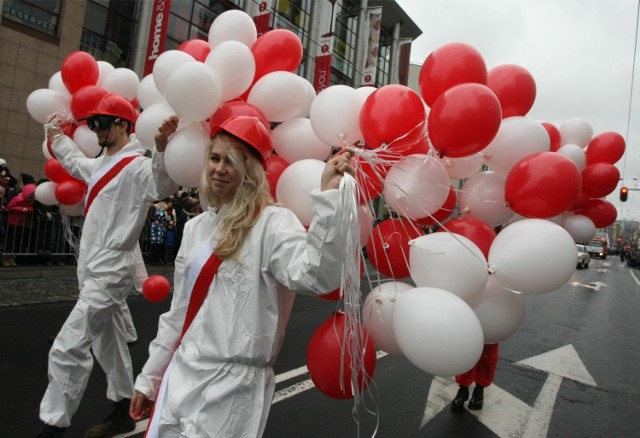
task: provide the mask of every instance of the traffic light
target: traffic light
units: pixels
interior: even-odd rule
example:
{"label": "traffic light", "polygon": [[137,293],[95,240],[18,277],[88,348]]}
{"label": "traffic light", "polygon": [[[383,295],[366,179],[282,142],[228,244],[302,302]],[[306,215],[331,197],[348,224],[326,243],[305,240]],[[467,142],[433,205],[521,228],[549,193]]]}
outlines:
{"label": "traffic light", "polygon": [[627,201],[628,195],[628,188],[623,186],[620,190],[620,201],[625,202]]}

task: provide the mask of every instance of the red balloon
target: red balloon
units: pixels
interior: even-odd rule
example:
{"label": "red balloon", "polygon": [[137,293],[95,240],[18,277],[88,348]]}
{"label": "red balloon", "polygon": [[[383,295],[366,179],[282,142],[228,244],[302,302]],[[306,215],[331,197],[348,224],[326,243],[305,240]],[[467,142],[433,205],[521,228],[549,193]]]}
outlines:
{"label": "red balloon", "polygon": [[502,118],[517,116],[525,116],[529,111],[534,103],[536,95],[536,84],[531,74],[524,68],[520,66],[511,64],[506,64],[492,68],[488,73],[486,85],[495,93],[500,102],[502,110]]}
{"label": "red balloon", "polygon": [[617,212],[615,207],[609,202],[603,199],[591,199],[585,208],[575,213],[580,214],[585,216],[592,220],[596,228],[605,228],[614,223],[617,217]]}
{"label": "red balloon", "polygon": [[561,137],[559,129],[552,124],[547,122],[542,122],[541,124],[546,130],[550,138],[550,152],[556,152],[561,146]]}
{"label": "red balloon", "polygon": [[484,85],[469,83],[455,86],[443,93],[434,104],[428,116],[428,130],[433,147],[443,156],[454,158],[467,156],[478,152],[485,148],[493,139],[497,133],[501,122],[501,110],[499,100],[492,91]]}
{"label": "red balloon", "polygon": [[276,71],[283,71],[294,72],[298,67],[302,59],[303,51],[302,43],[299,37],[293,32],[287,29],[273,29],[260,36],[252,45],[251,50],[255,59],[256,68],[254,78],[254,83],[268,73]]}
{"label": "red balloon", "polygon": [[549,218],[557,215],[567,210],[576,202],[581,190],[581,174],[576,164],[570,158],[554,152],[543,152],[529,155],[515,164],[507,176],[505,184],[505,200],[510,208],[522,216],[529,218]]}
{"label": "red balloon", "polygon": [[107,91],[100,87],[95,85],[89,85],[81,88],[73,94],[70,104],[71,110],[74,117],[77,120],[88,118],[90,114],[96,107],[100,101],[107,93]]}
{"label": "red balloon", "polygon": [[336,312],[323,322],[316,330],[311,338],[307,348],[306,359],[310,377],[316,387],[324,394],[335,399],[348,399],[354,396],[352,385],[351,353],[355,348],[357,350],[362,368],[357,370],[357,387],[359,392],[363,391],[372,379],[376,366],[376,355],[375,346],[372,339],[365,328],[358,323],[356,330],[363,345],[353,345],[356,335],[350,328],[345,335],[345,327],[346,319],[345,314]]}
{"label": "red balloon", "polygon": [[75,205],[82,201],[85,195],[87,188],[86,183],[75,178],[71,178],[58,183],[54,193],[57,200],[64,205]]}
{"label": "red balloon", "polygon": [[97,62],[90,53],[82,51],[74,51],[65,58],[61,67],[61,74],[62,80],[69,93],[73,95],[77,91],[83,87],[89,85],[95,85],[99,77],[99,68]]}
{"label": "red balloon", "polygon": [[286,168],[289,164],[287,161],[277,155],[273,154],[267,159],[266,177],[269,184],[270,190],[273,198],[276,199],[276,189],[278,181],[281,175]]}
{"label": "red balloon", "polygon": [[582,173],[582,191],[592,198],[599,198],[604,197],[613,192],[617,186],[620,178],[620,172],[618,168],[612,164],[604,162],[597,162],[586,166]]}
{"label": "red balloon", "polygon": [[56,183],[60,183],[68,179],[72,179],[73,178],[62,166],[57,159],[53,158],[48,159],[44,166],[44,172],[47,178],[52,181]]}
{"label": "red balloon", "polygon": [[356,172],[356,176],[358,199],[360,205],[364,204],[376,198],[382,193],[384,186],[384,179],[388,171],[389,166],[378,157],[373,156],[370,162],[358,154],[354,161],[354,165]]}
{"label": "red balloon", "polygon": [[421,68],[419,76],[419,85],[423,99],[429,107],[433,106],[438,97],[447,90],[459,84],[470,83],[487,84],[487,72],[486,65],[482,56],[475,48],[463,43],[451,43],[438,48],[429,55]]}
{"label": "red balloon", "polygon": [[251,104],[239,99],[235,99],[221,104],[209,120],[209,124],[211,129],[216,126],[220,126],[223,122],[232,117],[241,116],[254,116],[259,118],[264,123],[265,127],[270,128],[270,124],[263,112],[259,109]]}
{"label": "red balloon", "polygon": [[569,209],[569,211],[574,212],[580,211],[586,207],[591,199],[591,197],[586,194],[587,193],[581,192],[578,197],[576,201],[574,203]]}
{"label": "red balloon", "polygon": [[182,43],[177,49],[186,53],[187,53],[200,62],[204,62],[211,50],[211,47],[207,41],[200,39],[191,39]]}
{"label": "red balloon", "polygon": [[468,216],[455,218],[442,225],[444,226],[437,231],[440,232],[449,232],[458,234],[468,238],[470,240],[475,243],[487,259],[490,247],[496,235],[495,230],[485,222],[480,219]]}
{"label": "red balloon", "polygon": [[393,218],[384,220],[376,225],[372,230],[371,235],[366,247],[369,261],[376,270],[381,274],[391,278],[400,279],[409,277],[410,273],[409,268],[409,241],[417,238],[422,235],[421,231],[412,221],[402,218]]}
{"label": "red balloon", "polygon": [[450,216],[454,210],[457,203],[457,194],[455,189],[452,185],[450,187],[449,193],[444,203],[440,209],[431,215],[426,217],[414,220],[414,222],[420,225],[425,227],[432,226],[440,224]]}
{"label": "red balloon", "polygon": [[165,299],[168,295],[170,291],[171,286],[169,280],[165,277],[161,275],[151,275],[144,281],[142,289],[143,296],[149,301],[154,302],[159,302]]}
{"label": "red balloon", "polygon": [[586,150],[586,155],[587,165],[599,162],[614,164],[624,155],[626,144],[624,138],[619,134],[615,132],[604,132],[591,139]]}
{"label": "red balloon", "polygon": [[381,87],[368,96],[360,112],[359,125],[366,144],[375,149],[386,144],[391,150],[395,150],[395,144],[398,139],[404,142],[414,141],[422,136],[426,117],[425,107],[419,95],[404,85],[392,84]]}

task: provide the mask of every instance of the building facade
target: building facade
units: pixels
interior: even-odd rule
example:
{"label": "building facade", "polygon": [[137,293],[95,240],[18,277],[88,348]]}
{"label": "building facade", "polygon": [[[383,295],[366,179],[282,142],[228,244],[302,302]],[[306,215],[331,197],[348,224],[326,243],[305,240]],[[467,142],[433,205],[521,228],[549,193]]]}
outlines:
{"label": "building facade", "polygon": [[0,155],[6,161],[13,174],[27,173],[39,179],[45,159],[42,149],[44,134],[42,125],[30,117],[26,107],[27,98],[33,90],[49,87],[49,80],[61,67],[63,60],[72,52],[83,49],[99,60],[107,61],[115,67],[126,67],[136,72],[140,78],[151,71],[155,58],[165,50],[177,49],[183,42],[196,38],[207,40],[209,26],[218,15],[230,9],[241,9],[253,17],[259,35],[270,29],[285,28],[297,34],[303,43],[304,55],[297,73],[310,81],[318,91],[334,84],[382,86],[393,82],[407,85],[409,78],[409,57],[411,44],[422,32],[394,0],[143,0],[0,0],[2,11],[0,26]]}

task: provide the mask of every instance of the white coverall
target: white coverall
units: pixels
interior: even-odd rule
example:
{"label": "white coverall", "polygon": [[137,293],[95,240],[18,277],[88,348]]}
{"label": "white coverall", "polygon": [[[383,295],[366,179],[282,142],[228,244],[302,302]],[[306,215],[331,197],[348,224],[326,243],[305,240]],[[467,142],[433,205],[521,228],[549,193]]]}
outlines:
{"label": "white coverall", "polygon": [[[175,264],[174,293],[170,310],[160,317],[157,338],[149,345],[150,356],[136,382],[135,389],[156,402],[153,424],[160,421],[156,436],[150,428],[148,437],[259,437],[263,433],[275,388],[275,378],[272,367],[284,339],[284,332],[293,305],[294,291],[309,294],[329,292],[339,286],[342,264],[344,260],[343,233],[335,216],[340,194],[339,189],[312,193],[314,218],[308,233],[290,209],[274,206],[267,207],[245,241],[240,254],[240,262],[229,259],[221,264],[201,308],[177,349],[191,291],[201,267],[212,253],[219,216],[211,209],[187,222]],[[161,400],[156,400],[164,374],[166,389]]]}
{"label": "white coverall", "polygon": [[[80,242],[77,272],[79,284],[79,298],[55,340],[49,354],[48,368],[49,384],[40,406],[40,419],[47,424],[60,427],[68,427],[83,395],[93,364],[90,348],[105,372],[108,384],[107,397],[113,401],[130,398],[133,392],[133,373],[127,342],[127,325],[126,298],[142,279],[138,239],[151,203],[175,192],[178,188],[166,172],[163,153],[154,152],[153,158],[138,157],[121,170],[96,196],[85,219]],[[112,160],[117,160],[124,154],[139,150],[139,144],[133,135],[128,145],[116,155],[87,158],[69,137],[63,136],[52,143],[54,153],[64,168],[74,177],[89,182]]]}

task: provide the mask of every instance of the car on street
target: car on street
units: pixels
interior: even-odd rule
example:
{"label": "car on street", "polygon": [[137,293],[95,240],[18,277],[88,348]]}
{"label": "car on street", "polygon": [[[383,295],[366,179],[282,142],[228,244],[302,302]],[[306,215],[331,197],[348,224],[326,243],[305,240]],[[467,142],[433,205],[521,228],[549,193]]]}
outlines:
{"label": "car on street", "polygon": [[590,263],[590,256],[585,245],[576,244],[577,256],[577,269],[581,269],[588,268]]}

